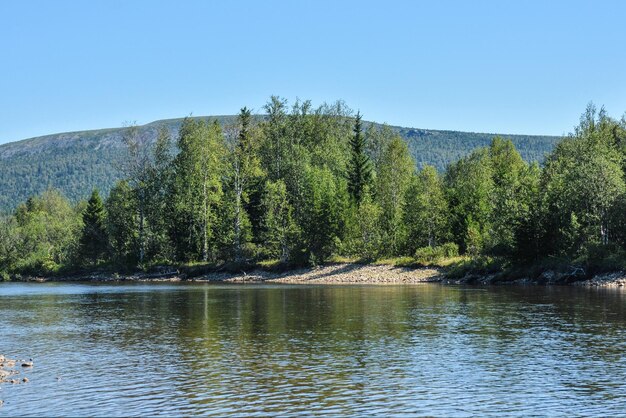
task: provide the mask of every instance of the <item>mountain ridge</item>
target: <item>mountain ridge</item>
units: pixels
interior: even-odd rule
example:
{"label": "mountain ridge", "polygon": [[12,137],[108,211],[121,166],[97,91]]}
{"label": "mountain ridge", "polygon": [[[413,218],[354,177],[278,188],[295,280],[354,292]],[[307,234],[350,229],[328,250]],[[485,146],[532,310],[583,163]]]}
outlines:
{"label": "mountain ridge", "polygon": [[[30,196],[51,187],[60,189],[72,201],[84,199],[95,186],[106,194],[119,177],[114,165],[124,152],[123,133],[127,126],[50,134],[0,144],[0,212],[10,211]],[[498,136],[511,139],[525,160],[542,162],[545,154],[550,151],[561,137],[556,136],[485,133],[415,128],[388,125],[406,141],[418,167],[429,164],[442,171],[447,164],[459,159],[478,147],[488,145],[493,137]],[[154,121],[138,126],[140,135],[146,135],[154,141],[161,126],[166,126],[174,138],[184,118],[173,118]],[[217,115],[213,116],[194,116],[193,119],[212,120],[216,119],[223,125],[235,122],[236,115]],[[364,122],[365,128],[373,124],[379,127],[384,125],[374,122]],[[256,120],[262,120],[265,115],[255,115]]]}

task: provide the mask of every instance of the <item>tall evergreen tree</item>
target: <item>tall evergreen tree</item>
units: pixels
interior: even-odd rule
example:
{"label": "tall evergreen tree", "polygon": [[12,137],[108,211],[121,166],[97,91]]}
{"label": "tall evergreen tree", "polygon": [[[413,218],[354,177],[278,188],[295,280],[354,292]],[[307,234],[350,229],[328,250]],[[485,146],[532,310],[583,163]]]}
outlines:
{"label": "tall evergreen tree", "polygon": [[83,214],[83,227],[81,237],[79,243],[79,254],[81,258],[88,261],[93,264],[104,258],[108,249],[108,245],[107,234],[105,224],[105,209],[101,198],[97,189],[94,189]]}
{"label": "tall evergreen tree", "polygon": [[368,186],[371,181],[372,175],[372,168],[369,158],[365,152],[366,144],[362,129],[361,114],[357,113],[354,124],[354,135],[350,141],[351,157],[348,169],[348,188],[350,195],[354,202],[360,203],[363,197],[363,190]]}
{"label": "tall evergreen tree", "polygon": [[131,265],[135,264],[139,261],[138,240],[139,229],[138,226],[139,219],[137,207],[137,195],[127,182],[123,180],[118,182],[112,189],[106,201],[105,206],[107,214],[106,226],[112,250],[113,260],[116,264]]}
{"label": "tall evergreen tree", "polygon": [[270,179],[274,181],[279,179],[283,179],[286,161],[288,157],[287,123],[286,100],[280,98],[276,96],[272,96],[270,100],[264,107],[268,115],[263,131],[265,136],[262,151],[263,163]]}
{"label": "tall evergreen tree", "polygon": [[345,180],[333,176],[329,169],[313,167],[305,174],[306,186],[306,200],[303,218],[300,225],[308,261],[315,264],[324,262],[335,250],[343,238],[345,227],[345,211],[348,199]]}
{"label": "tall evergreen tree", "polygon": [[171,244],[167,233],[168,225],[168,194],[172,177],[173,145],[170,131],[163,125],[160,129],[152,151],[153,156],[147,179],[146,192],[147,190],[145,215],[146,227],[146,256],[151,258],[166,259],[171,259]]}

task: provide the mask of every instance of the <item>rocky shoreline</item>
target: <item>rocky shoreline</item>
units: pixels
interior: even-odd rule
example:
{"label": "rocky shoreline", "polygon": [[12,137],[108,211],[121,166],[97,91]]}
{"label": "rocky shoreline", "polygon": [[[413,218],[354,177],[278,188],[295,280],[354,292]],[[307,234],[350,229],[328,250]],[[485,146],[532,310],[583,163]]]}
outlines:
{"label": "rocky shoreline", "polygon": [[512,279],[503,278],[502,275],[496,274],[485,275],[469,274],[461,278],[457,278],[453,279],[445,277],[440,281],[444,284],[498,285],[564,285],[584,287],[622,287],[626,286],[626,272],[620,271],[595,275],[589,278],[579,274],[559,273],[548,269],[536,278],[527,277]]}
{"label": "rocky shoreline", "polygon": [[236,272],[216,271],[192,275],[182,273],[175,269],[165,267],[155,272],[122,275],[103,272],[61,277],[22,277],[18,281],[35,282],[190,282],[305,284],[369,284],[382,285],[431,283],[454,284],[490,285],[569,285],[593,287],[626,287],[626,272],[622,271],[602,274],[587,278],[579,275],[565,274],[548,270],[535,278],[519,278],[508,280],[501,275],[467,274],[460,278],[449,278],[443,269],[436,267],[406,267],[378,264],[335,263],[321,266],[295,269],[279,272],[256,269]]}
{"label": "rocky shoreline", "polygon": [[166,269],[153,273],[137,273],[129,275],[122,275],[107,273],[95,273],[57,277],[22,277],[18,281],[33,282],[182,282],[266,283],[317,284],[410,284],[441,281],[443,277],[441,270],[436,268],[414,268],[385,265],[342,263],[314,267],[294,269],[281,272],[268,271],[259,269],[238,272],[216,271],[191,276],[173,269]]}
{"label": "rocky shoreline", "polygon": [[236,275],[223,281],[228,282],[238,283],[247,282],[282,283],[299,284],[411,284],[431,282],[438,282],[443,278],[441,270],[434,268],[413,268],[384,265],[340,264],[333,264],[314,268],[306,268],[280,273],[257,271],[242,275]]}

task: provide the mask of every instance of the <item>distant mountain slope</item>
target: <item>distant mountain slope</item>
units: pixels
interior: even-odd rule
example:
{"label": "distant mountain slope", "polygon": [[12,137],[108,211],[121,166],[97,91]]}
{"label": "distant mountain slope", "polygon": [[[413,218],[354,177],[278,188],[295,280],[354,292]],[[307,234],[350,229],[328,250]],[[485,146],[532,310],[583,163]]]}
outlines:
{"label": "distant mountain slope", "polygon": [[[125,151],[122,140],[125,127],[87,131],[53,134],[0,145],[0,212],[11,210],[30,196],[51,187],[58,188],[74,202],[87,196],[95,186],[106,194],[120,176],[115,166]],[[457,160],[478,147],[487,145],[496,134],[475,133],[391,127],[406,140],[417,165],[431,164],[441,170],[449,163]],[[552,136],[500,135],[513,141],[526,161],[542,161],[546,153],[550,152],[560,138]],[[160,125],[166,125],[175,138],[183,118],[151,122],[140,127],[140,134],[155,139]],[[236,116],[213,116],[202,119],[217,119],[223,124],[232,122]]]}

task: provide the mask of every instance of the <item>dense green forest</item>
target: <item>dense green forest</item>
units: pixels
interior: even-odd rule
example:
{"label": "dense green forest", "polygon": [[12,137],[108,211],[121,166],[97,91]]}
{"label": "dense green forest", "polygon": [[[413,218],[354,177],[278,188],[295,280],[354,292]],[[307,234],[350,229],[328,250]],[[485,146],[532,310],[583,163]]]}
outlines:
{"label": "dense green forest", "polygon": [[[125,151],[123,139],[128,128],[116,128],[99,130],[56,134],[0,145],[0,212],[12,211],[29,197],[51,188],[57,189],[74,204],[88,197],[94,187],[98,188],[103,196],[107,196],[110,190],[121,177],[119,166],[124,159]],[[407,142],[409,151],[416,162],[418,168],[431,164],[441,171],[449,164],[467,155],[475,148],[488,145],[494,134],[416,129],[397,127],[386,127],[370,122],[363,122],[365,135],[383,129],[388,129],[399,135]],[[545,155],[552,150],[559,138],[546,136],[505,135],[511,139],[525,160],[542,162]],[[184,119],[170,119],[137,127],[139,135],[154,143],[161,128],[166,127],[174,139],[177,135]],[[207,121],[217,120],[224,127],[230,125],[236,120],[236,116],[217,116],[213,117],[196,117],[192,119]],[[319,110],[306,103],[303,108],[301,104],[296,105],[300,112],[314,113]],[[256,114],[253,118],[257,124],[263,122],[265,116]],[[346,108],[341,102],[334,105]]]}
{"label": "dense green forest", "polygon": [[617,120],[589,105],[574,132],[560,141],[542,164],[525,162],[511,140],[494,137],[488,146],[481,147],[440,170],[425,164],[418,169],[407,142],[392,128],[368,124],[340,102],[313,109],[308,102],[299,102],[289,108],[284,100],[273,96],[265,107],[267,116],[259,120],[246,108],[227,121],[186,118],[175,133],[166,125],[158,129],[156,142],[132,125],[123,132],[124,154],[117,168],[119,180],[104,200],[96,189],[88,200],[74,204],[54,188],[31,197],[0,221],[0,270],[5,277],[16,274],[48,274],[94,268],[121,269],[191,263],[210,265],[311,265],[342,257],[362,261],[399,257],[424,265],[446,259],[458,260],[458,270],[528,272],[545,268],[573,269],[582,274],[625,267],[626,231],[626,119]]}

